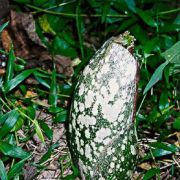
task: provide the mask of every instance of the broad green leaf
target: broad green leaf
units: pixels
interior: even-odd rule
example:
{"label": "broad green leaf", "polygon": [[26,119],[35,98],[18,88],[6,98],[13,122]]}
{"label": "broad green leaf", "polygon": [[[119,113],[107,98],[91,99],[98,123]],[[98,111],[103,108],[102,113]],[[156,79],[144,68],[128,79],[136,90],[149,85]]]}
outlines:
{"label": "broad green leaf", "polygon": [[163,51],[162,55],[167,61],[171,63],[175,63],[180,64],[180,41],[179,41],[170,48],[164,52]]}
{"label": "broad green leaf", "polygon": [[12,145],[6,142],[0,141],[0,152],[7,156],[11,156],[10,157],[23,159],[27,157],[28,156],[30,156],[28,155],[30,154],[25,151],[20,147]]}
{"label": "broad green leaf", "polygon": [[54,122],[65,122],[66,121],[68,117],[68,113],[67,110],[63,109],[61,111],[57,113],[54,119]]}
{"label": "broad green leaf", "polygon": [[0,33],[8,26],[9,22],[10,21],[7,22],[0,26]]}
{"label": "broad green leaf", "polygon": [[12,128],[13,128],[17,121],[19,117],[19,112],[18,114],[17,110],[12,110],[8,115],[8,116],[3,125],[0,129],[0,139],[1,139],[7,135],[7,133],[9,133]]}
{"label": "broad green leaf", "polygon": [[150,80],[146,86],[144,90],[143,94],[147,93],[158,81],[162,79],[162,77],[163,71],[166,66],[168,63],[168,61],[165,62],[158,67],[153,74]]}
{"label": "broad green leaf", "polygon": [[136,5],[134,0],[124,0],[127,5],[129,9],[135,13],[136,13]]}
{"label": "broad green leaf", "polygon": [[[26,113],[27,111],[27,114],[31,119],[35,119],[36,114],[36,110],[33,106],[29,106],[26,110],[26,112],[23,113]],[[22,111],[24,111],[23,109]]]}
{"label": "broad green leaf", "polygon": [[7,83],[13,78],[14,72],[14,65],[15,57],[13,47],[11,47],[9,54],[9,55],[6,71],[6,76],[5,83]]}
{"label": "broad green leaf", "polygon": [[68,31],[63,31],[62,34],[62,36],[66,42],[74,47],[75,45],[76,47],[76,41],[74,40],[72,32]]}
{"label": "broad green leaf", "polygon": [[172,144],[166,144],[162,142],[153,142],[155,143],[151,143],[150,146],[157,148],[166,150],[167,151],[172,151],[170,152],[175,153],[177,150],[176,146]]}
{"label": "broad green leaf", "polygon": [[152,176],[153,178],[156,174],[160,174],[160,169],[153,168],[149,170],[145,173],[145,174],[143,178],[143,180],[147,180],[152,179]]}
{"label": "broad green leaf", "polygon": [[143,49],[146,55],[147,54],[152,53],[152,51],[157,51],[159,48],[159,38],[156,37],[148,41],[145,41],[145,43]]}
{"label": "broad green leaf", "polygon": [[8,112],[5,114],[0,115],[0,125],[3,124],[8,117],[11,112],[12,111]]}
{"label": "broad green leaf", "polygon": [[13,89],[28,77],[36,70],[34,69],[27,69],[29,70],[25,70],[12,79],[4,85],[3,90],[6,94],[7,93]]}
{"label": "broad green leaf", "polygon": [[52,76],[50,90],[49,99],[49,103],[52,107],[56,107],[57,105],[57,99],[58,99],[57,95],[57,91],[56,76],[56,70],[54,69],[52,73]]}
{"label": "broad green leaf", "polygon": [[57,36],[56,36],[53,41],[52,44],[52,50],[53,54],[60,54],[66,56],[71,57],[73,58],[77,56],[77,54],[76,49],[75,49],[68,44],[65,40]]}
{"label": "broad green leaf", "polygon": [[48,125],[43,121],[42,120],[38,120],[39,124],[42,129],[44,133],[48,138],[50,141],[52,139],[53,133],[52,129],[50,129]]}
{"label": "broad green leaf", "polygon": [[34,124],[35,130],[37,135],[41,141],[42,142],[44,143],[44,137],[38,122],[37,120],[32,121],[34,122]]}
{"label": "broad green leaf", "polygon": [[173,152],[168,150],[156,148],[157,149],[154,149],[150,152],[152,153],[147,153],[147,154],[144,158],[144,160],[152,159],[152,155],[154,157],[161,157],[175,153]]}
{"label": "broad green leaf", "polygon": [[40,16],[38,20],[39,20],[39,24],[44,32],[49,33],[55,35],[56,33],[52,28],[50,24],[50,20],[49,22],[47,17],[50,15],[46,15],[46,14],[42,16]]}
{"label": "broad green leaf", "polygon": [[167,108],[169,107],[168,96],[168,91],[166,90],[162,92],[160,96],[159,105],[159,109],[162,111]]}
{"label": "broad green leaf", "polygon": [[144,22],[148,25],[152,27],[156,27],[157,25],[156,21],[155,21],[149,12],[150,11],[145,11],[138,8],[136,8],[137,13]]}
{"label": "broad green leaf", "polygon": [[28,159],[32,156],[29,156],[25,158],[20,161],[12,166],[12,169],[11,167],[8,173],[8,179],[11,179],[22,171],[24,165],[27,160]]}
{"label": "broad green leaf", "polygon": [[24,117],[20,116],[12,129],[11,132],[17,131],[21,129],[24,123]]}
{"label": "broad green leaf", "polygon": [[0,179],[3,180],[8,180],[5,167],[4,168],[4,164],[2,160],[0,158]]}
{"label": "broad green leaf", "polygon": [[173,128],[178,129],[176,130],[180,130],[180,117],[178,117],[178,118],[174,120],[173,124]]}

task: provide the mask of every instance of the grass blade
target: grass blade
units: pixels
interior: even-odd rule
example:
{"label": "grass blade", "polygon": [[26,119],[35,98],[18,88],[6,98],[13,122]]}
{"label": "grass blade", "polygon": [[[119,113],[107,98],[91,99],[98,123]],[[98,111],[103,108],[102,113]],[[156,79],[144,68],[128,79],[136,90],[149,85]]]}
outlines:
{"label": "grass blade", "polygon": [[1,26],[0,27],[0,33],[8,26],[9,22],[9,21],[5,23]]}
{"label": "grass blade", "polygon": [[14,65],[15,57],[13,47],[11,47],[9,54],[9,56],[6,70],[6,74],[5,83],[7,83],[13,78],[14,70]]}
{"label": "grass blade", "polygon": [[53,107],[56,107],[57,105],[57,92],[56,77],[56,72],[55,67],[52,73],[52,80],[50,88],[49,100],[49,104]]}
{"label": "grass blade", "polygon": [[12,79],[8,82],[7,82],[3,88],[4,93],[7,93],[13,89],[23,81],[35,71],[35,69],[27,69],[29,70],[25,70]]}

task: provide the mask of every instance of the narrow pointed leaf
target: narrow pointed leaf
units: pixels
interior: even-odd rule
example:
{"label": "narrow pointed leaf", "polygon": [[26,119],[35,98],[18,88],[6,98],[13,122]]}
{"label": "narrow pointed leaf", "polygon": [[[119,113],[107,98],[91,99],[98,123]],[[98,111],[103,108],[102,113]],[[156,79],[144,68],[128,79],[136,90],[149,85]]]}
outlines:
{"label": "narrow pointed leaf", "polygon": [[1,159],[0,161],[0,179],[3,180],[8,180],[6,172],[6,170],[2,161]]}
{"label": "narrow pointed leaf", "polygon": [[8,175],[8,179],[11,179],[12,178],[21,172],[24,165],[26,161],[26,160],[30,158],[30,156],[27,157],[23,159],[17,163],[13,165],[13,167],[9,170]]}
{"label": "narrow pointed leaf", "polygon": [[5,83],[9,82],[13,77],[14,71],[14,65],[15,57],[13,47],[11,47],[9,54],[9,55],[6,71],[6,76]]}
{"label": "narrow pointed leaf", "polygon": [[6,142],[0,141],[0,152],[7,156],[10,156],[11,157],[23,159],[27,157],[28,156],[30,156],[28,155],[30,154],[25,151],[20,147],[12,145]]}
{"label": "narrow pointed leaf", "polygon": [[177,42],[177,43],[173,45],[173,46],[164,52],[162,54],[163,57],[168,61],[172,63],[175,63],[180,64],[180,41]]}
{"label": "narrow pointed leaf", "polygon": [[37,120],[34,120],[35,129],[36,133],[41,141],[44,142],[44,137],[38,122]]}
{"label": "narrow pointed leaf", "polygon": [[156,27],[157,25],[157,24],[153,18],[152,18],[150,13],[147,11],[142,10],[138,8],[136,8],[136,10],[141,19],[148,25],[152,27]]}
{"label": "narrow pointed leaf", "polygon": [[16,123],[19,117],[19,113],[15,110],[12,110],[8,115],[8,116],[3,125],[1,129],[0,127],[0,139],[1,139],[7,135],[14,126]]}
{"label": "narrow pointed leaf", "polygon": [[7,82],[3,88],[3,91],[6,93],[12,90],[13,89],[23,81],[35,71],[34,69],[27,69],[29,70],[25,70],[12,79],[8,82]]}
{"label": "narrow pointed leaf", "polygon": [[56,77],[56,72],[57,71],[53,70],[52,75],[52,80],[50,88],[49,103],[51,106],[56,107],[57,103],[57,92]]}
{"label": "narrow pointed leaf", "polygon": [[150,80],[146,86],[144,90],[143,94],[147,93],[158,81],[162,79],[162,77],[163,71],[166,66],[168,63],[168,61],[165,62],[158,67],[155,71]]}
{"label": "narrow pointed leaf", "polygon": [[3,30],[4,29],[8,26],[9,22],[9,21],[0,26],[0,34]]}

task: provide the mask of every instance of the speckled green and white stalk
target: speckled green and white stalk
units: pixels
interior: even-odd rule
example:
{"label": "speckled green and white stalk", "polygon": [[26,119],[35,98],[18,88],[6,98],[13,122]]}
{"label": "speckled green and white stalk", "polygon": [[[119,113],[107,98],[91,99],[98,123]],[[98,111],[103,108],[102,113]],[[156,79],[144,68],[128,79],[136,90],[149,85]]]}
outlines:
{"label": "speckled green and white stalk", "polygon": [[133,123],[133,119],[136,91],[136,85],[137,63],[136,61],[129,51],[120,44],[122,36],[119,38],[112,38],[105,42],[103,46],[96,52],[95,56],[91,59],[89,64],[85,68],[76,86],[74,98],[71,109],[69,127],[69,140],[72,156],[80,171],[82,180],[90,180],[88,179],[97,180],[130,179],[135,166],[136,156],[135,143],[136,145],[136,137]]}

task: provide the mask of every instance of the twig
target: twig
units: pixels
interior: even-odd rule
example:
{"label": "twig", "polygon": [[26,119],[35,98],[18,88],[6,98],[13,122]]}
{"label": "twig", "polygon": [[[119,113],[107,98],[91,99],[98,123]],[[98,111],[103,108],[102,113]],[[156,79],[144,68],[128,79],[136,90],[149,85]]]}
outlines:
{"label": "twig", "polygon": [[[69,17],[75,18],[76,16],[76,14],[72,13],[66,13],[51,11],[44,9],[28,4],[26,6],[32,9],[34,9],[38,11],[40,11],[48,14],[57,15]],[[90,15],[86,14],[79,14],[79,16],[84,17],[100,17],[103,15],[99,14],[88,14]],[[129,17],[128,15],[120,14],[112,15],[114,14],[107,14],[107,17],[112,17],[116,18],[121,17]]]}

